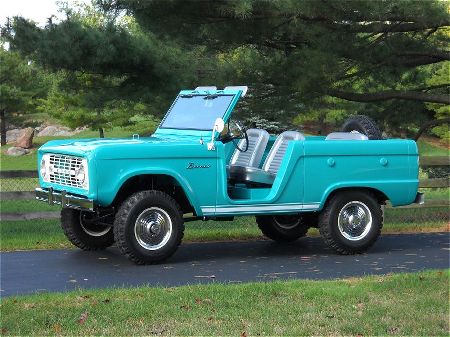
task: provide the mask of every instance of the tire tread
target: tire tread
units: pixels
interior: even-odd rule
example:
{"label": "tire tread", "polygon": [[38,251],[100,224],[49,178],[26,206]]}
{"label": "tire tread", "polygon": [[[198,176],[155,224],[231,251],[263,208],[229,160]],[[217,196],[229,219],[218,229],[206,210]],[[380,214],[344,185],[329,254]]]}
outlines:
{"label": "tire tread", "polygon": [[[160,198],[175,206],[176,210],[182,218],[182,210],[176,201],[170,196],[162,191],[154,190],[148,190],[139,192],[132,195],[122,203],[116,215],[114,223],[114,234],[115,240],[119,249],[123,255],[133,262],[140,265],[145,264],[153,264],[158,262],[161,260],[156,259],[152,261],[146,260],[141,258],[134,253],[132,248],[129,245],[126,239],[126,227],[127,219],[132,209],[138,202],[144,198],[156,196],[156,198]],[[172,255],[181,243],[184,235],[184,224],[182,221],[180,227],[181,233],[170,255]]]}
{"label": "tire tread", "polygon": [[[334,237],[331,226],[332,207],[337,201],[341,196],[341,194],[336,194],[328,201],[325,207],[319,217],[319,231],[323,239],[328,246],[333,249],[340,254],[345,255],[359,254],[365,251],[371,247],[376,241],[376,239],[368,241],[365,245],[357,248],[347,247],[341,243]],[[379,226],[377,226],[376,233],[374,237],[378,238],[381,232],[383,225],[383,213],[380,205],[374,210],[372,210],[379,214],[374,214],[380,217],[381,221]],[[363,192],[368,196],[376,200],[375,196],[369,192]]]}
{"label": "tire tread", "polygon": [[257,224],[263,235],[270,239],[280,243],[292,242],[306,235],[309,229],[307,226],[303,226],[303,222],[301,223],[299,228],[296,228],[296,232],[293,232],[289,234],[280,232],[275,226],[273,222],[272,216],[257,216],[256,219]]}
{"label": "tire tread", "polygon": [[77,247],[83,250],[88,251],[92,251],[103,250],[107,248],[113,244],[115,239],[111,236],[100,238],[91,238],[91,240],[83,240],[80,236],[76,231],[74,226],[76,226],[79,222],[79,211],[67,208],[61,209],[60,221],[61,227],[65,235],[70,242]]}
{"label": "tire tread", "polygon": [[365,131],[363,133],[371,140],[378,140],[383,139],[382,134],[379,128],[372,118],[365,115],[356,115],[348,118],[344,123],[341,131],[346,132],[352,131],[353,127],[351,125],[355,123]]}

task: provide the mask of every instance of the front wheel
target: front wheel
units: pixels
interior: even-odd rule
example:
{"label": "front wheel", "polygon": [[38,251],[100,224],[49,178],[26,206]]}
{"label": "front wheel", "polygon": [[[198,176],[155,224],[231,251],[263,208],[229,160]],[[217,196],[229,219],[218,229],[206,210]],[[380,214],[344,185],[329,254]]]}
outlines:
{"label": "front wheel", "polygon": [[379,236],[383,225],[383,214],[380,206],[377,200],[371,193],[362,191],[346,191],[334,195],[327,203],[319,218],[319,230],[326,244],[341,254],[354,254],[364,252],[373,245]]}
{"label": "front wheel", "polygon": [[73,245],[77,246],[77,247],[87,251],[104,249],[110,246],[114,243],[114,235],[111,226],[95,223],[94,221],[90,221],[92,217],[93,213],[89,212],[83,212],[79,210],[64,208],[61,212],[61,226],[65,235]]}
{"label": "front wheel", "polygon": [[291,242],[296,240],[306,235],[309,227],[303,220],[302,216],[298,215],[279,215],[275,216],[257,216],[256,221],[260,229],[265,236],[275,241],[280,242]]}
{"label": "front wheel", "polygon": [[180,244],[184,233],[184,224],[181,211],[179,206],[173,198],[163,192],[151,190],[153,191],[144,191],[136,193],[127,199],[120,207],[116,216],[114,226],[114,233],[115,239],[119,248],[124,255],[137,264],[156,263],[168,258],[174,253]]}

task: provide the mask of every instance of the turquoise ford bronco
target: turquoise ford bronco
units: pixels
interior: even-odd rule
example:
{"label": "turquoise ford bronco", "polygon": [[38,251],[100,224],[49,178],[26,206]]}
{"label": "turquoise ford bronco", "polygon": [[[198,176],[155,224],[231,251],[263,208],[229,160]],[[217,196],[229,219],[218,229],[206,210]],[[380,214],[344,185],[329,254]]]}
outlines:
{"label": "turquoise ford bronco", "polygon": [[326,243],[338,253],[351,254],[364,252],[377,240],[383,224],[383,206],[388,200],[394,207],[423,201],[423,195],[418,192],[418,150],[415,141],[398,139],[383,139],[377,126],[367,116],[355,116],[348,119],[340,132],[334,132],[326,136],[306,136],[295,130],[285,131],[278,135],[271,135],[264,129],[253,128],[246,130],[231,116],[238,102],[247,92],[247,86],[232,86],[219,90],[215,87],[198,87],[194,90],[181,90],[154,134],[149,137],[134,136],[128,139],[77,139],[49,141],[40,148],[38,158],[40,188],[36,188],[36,199],[61,206],[61,225],[66,236],[76,246],[85,250],[105,249],[115,243],[123,254],[138,264],[159,262],[171,256],[180,244],[184,233],[184,223],[193,220],[231,221],[236,216],[256,216],[256,222],[264,235],[278,242],[289,242],[305,236],[310,227],[317,227]]}

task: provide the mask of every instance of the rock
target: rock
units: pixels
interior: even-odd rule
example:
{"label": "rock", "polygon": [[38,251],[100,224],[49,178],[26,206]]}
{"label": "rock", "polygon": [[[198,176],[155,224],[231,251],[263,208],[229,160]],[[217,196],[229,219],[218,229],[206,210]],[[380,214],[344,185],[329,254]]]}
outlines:
{"label": "rock", "polygon": [[19,136],[21,132],[21,129],[12,129],[7,131],[6,132],[6,139],[7,143],[14,143],[17,139]]}
{"label": "rock", "polygon": [[74,135],[74,132],[69,129],[69,128],[61,126],[55,125],[49,125],[42,129],[42,130],[36,135],[40,137],[43,136],[70,136]]}
{"label": "rock", "polygon": [[21,156],[30,153],[30,150],[24,148],[18,147],[11,147],[6,151],[6,155],[7,154],[11,156]]}
{"label": "rock", "polygon": [[32,147],[32,143],[34,134],[34,129],[32,128],[26,128],[22,130],[20,135],[17,139],[14,146],[23,148],[28,149]]}

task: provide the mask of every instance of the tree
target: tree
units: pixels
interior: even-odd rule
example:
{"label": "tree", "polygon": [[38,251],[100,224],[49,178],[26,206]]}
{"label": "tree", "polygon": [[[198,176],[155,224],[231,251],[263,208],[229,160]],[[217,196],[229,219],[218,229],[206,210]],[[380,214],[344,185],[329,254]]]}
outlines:
{"label": "tree", "polygon": [[86,5],[74,8],[65,8],[68,19],[57,25],[50,20],[45,29],[38,28],[34,23],[21,18],[14,18],[11,32],[5,36],[10,40],[12,49],[30,57],[50,71],[57,73],[48,97],[40,101],[42,110],[50,113],[70,127],[87,126],[98,130],[101,138],[104,134],[104,127],[128,125],[134,114],[161,115],[182,83],[190,77],[188,55],[172,44],[155,39],[151,34],[143,34],[139,27],[131,17],[124,16],[119,19],[113,17]]}
{"label": "tree", "polygon": [[407,126],[421,125],[425,121],[434,118],[427,107],[428,102],[443,105],[449,104],[448,78],[436,85],[424,85],[432,70],[425,65],[441,64],[449,59],[447,29],[449,22],[448,4],[440,1],[419,2],[410,0],[404,1],[275,1],[271,2],[254,0],[209,2],[205,1],[165,1],[157,0],[142,2],[131,0],[97,0],[105,10],[124,10],[132,14],[143,29],[159,36],[170,36],[186,47],[200,45],[227,62],[231,71],[222,78],[229,83],[238,80],[250,84],[258,90],[254,97],[268,97],[264,103],[270,101],[277,110],[286,110],[285,116],[295,115],[301,110],[310,118],[320,115],[326,120],[338,120],[349,114],[363,111],[397,128],[408,117]]}
{"label": "tree", "polygon": [[0,47],[0,92],[1,144],[2,146],[6,144],[6,121],[11,117],[10,114],[14,112],[28,112],[33,111],[36,107],[37,99],[46,95],[48,79],[43,71],[37,67],[34,63],[28,61],[20,56],[17,52],[13,52],[5,49],[3,43]]}
{"label": "tree", "polygon": [[[40,29],[22,19],[15,20],[11,45],[22,52],[33,56],[40,62],[53,68],[107,75],[126,76],[120,87],[148,98],[144,93],[166,97],[169,92],[173,95],[181,86],[191,87],[198,83],[223,85],[241,83],[251,85],[252,93],[242,111],[252,111],[269,121],[302,122],[319,118],[325,129],[327,123],[335,123],[352,113],[367,113],[394,130],[414,128],[436,117],[429,104],[446,105],[450,103],[448,77],[437,84],[427,84],[426,79],[433,75],[435,65],[441,65],[450,59],[448,49],[448,31],[449,22],[448,3],[437,0],[422,2],[412,0],[394,1],[274,1],[248,0],[233,1],[161,0],[141,1],[131,0],[96,0],[97,8],[109,19],[99,26],[91,27],[71,16],[59,24]],[[133,25],[120,25],[117,20],[124,16],[132,18]]]}
{"label": "tree", "polygon": [[46,112],[60,120],[64,124],[72,128],[83,126],[87,126],[94,130],[98,130],[100,139],[104,137],[104,128],[106,127],[130,125],[132,117],[138,115],[142,115],[148,108],[146,105],[141,103],[117,98],[116,94],[122,80],[118,77],[106,76],[76,72],[59,71],[56,75],[48,95],[46,98],[41,100],[39,110]]}

